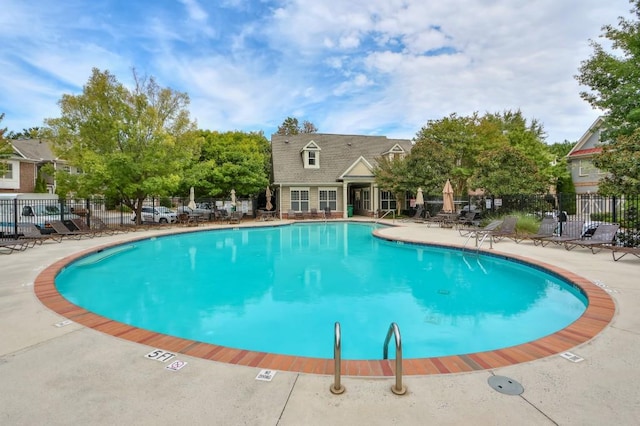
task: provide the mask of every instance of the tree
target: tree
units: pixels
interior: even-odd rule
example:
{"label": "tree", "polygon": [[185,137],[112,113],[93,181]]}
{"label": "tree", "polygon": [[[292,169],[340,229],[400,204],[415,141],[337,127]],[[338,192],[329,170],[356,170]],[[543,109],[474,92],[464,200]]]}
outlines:
{"label": "tree", "polygon": [[310,122],[305,120],[301,127],[297,118],[287,117],[284,121],[278,128],[276,134],[281,135],[292,135],[312,133],[316,133],[318,130],[314,124]]}
{"label": "tree", "polygon": [[640,170],[633,161],[616,161],[616,159],[632,159],[638,157],[637,130],[640,126],[640,50],[640,0],[630,0],[634,20],[619,17],[618,26],[608,25],[603,26],[601,37],[607,39],[611,44],[611,49],[607,49],[601,44],[591,40],[591,45],[594,51],[590,58],[582,62],[576,77],[579,83],[590,88],[579,94],[594,108],[605,112],[605,120],[601,140],[606,142],[601,155],[595,157],[594,164],[601,170],[609,173],[600,188],[602,193],[621,194],[627,191],[638,193],[640,188],[637,184],[640,176]]}
{"label": "tree", "polygon": [[[417,188],[422,188],[425,194],[440,194],[448,176],[453,176],[451,171],[456,169],[454,156],[449,154],[448,151],[436,142],[430,139],[422,139],[416,142],[406,160],[406,171],[407,175],[406,180],[408,187],[404,189],[416,194]],[[466,178],[463,178],[466,186]],[[457,177],[462,176],[458,173]]]}
{"label": "tree", "polygon": [[377,185],[383,190],[391,192],[394,194],[396,200],[397,214],[401,213],[402,202],[405,191],[414,190],[418,188],[411,188],[410,184],[407,180],[407,162],[405,158],[395,157],[391,159],[387,156],[376,158],[376,164],[373,171]]}
{"label": "tree", "polygon": [[12,131],[8,133],[7,138],[10,139],[37,139],[40,137],[41,127],[30,127],[29,129],[25,129],[21,132],[16,133]]}
{"label": "tree", "polygon": [[[0,128],[0,176],[4,176],[6,172],[6,164],[3,160],[9,158],[13,152],[13,149],[10,143],[5,139],[5,135],[7,131],[7,128]],[[1,112],[0,117],[0,123],[4,118],[5,114]]]}
{"label": "tree", "polygon": [[62,117],[45,119],[47,137],[53,142],[54,151],[71,165],[79,168],[83,173],[71,175],[63,172],[59,182],[65,182],[61,191],[72,191],[81,197],[97,194],[118,198],[127,206],[135,210],[139,222],[142,202],[150,195],[159,196],[168,195],[176,190],[182,178],[184,168],[188,165],[197,151],[195,123],[190,120],[188,110],[189,98],[187,94],[160,87],[153,78],[140,78],[133,70],[134,86],[131,90],[117,81],[115,77],[107,71],[93,70],[91,77],[80,95],[64,95],[59,102]]}
{"label": "tree", "polygon": [[540,179],[538,175],[538,169],[534,161],[514,147],[507,146],[494,151],[486,151],[478,160],[479,165],[471,179],[472,184],[478,188],[483,188],[486,194],[499,196],[521,194],[540,194],[545,193],[548,187],[545,181]]}
{"label": "tree", "polygon": [[199,156],[195,160],[187,173],[182,188],[185,192],[193,185],[196,195],[206,195],[214,197],[223,196],[229,196],[231,190],[235,189],[237,196],[244,197],[264,191],[269,182],[270,168],[270,146],[268,141],[262,133],[246,133],[238,131],[221,133],[205,130],[198,132],[202,142]]}

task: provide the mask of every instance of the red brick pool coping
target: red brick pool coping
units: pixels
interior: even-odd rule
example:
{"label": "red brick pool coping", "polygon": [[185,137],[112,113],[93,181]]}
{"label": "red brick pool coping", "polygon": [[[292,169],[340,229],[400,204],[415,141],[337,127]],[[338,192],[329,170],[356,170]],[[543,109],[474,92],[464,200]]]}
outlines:
{"label": "red brick pool coping", "polygon": [[[231,348],[167,335],[135,327],[103,317],[71,303],[58,292],[55,285],[55,277],[70,262],[87,255],[121,243],[114,243],[82,251],[55,262],[38,275],[34,283],[35,294],[44,305],[53,311],[81,325],[119,338],[176,353],[231,364],[267,369],[328,375],[334,373],[334,360],[283,355]],[[501,256],[546,269],[566,279],[582,290],[588,299],[588,306],[583,315],[566,328],[537,340],[523,344],[496,350],[453,356],[403,359],[403,375],[423,375],[467,372],[497,368],[531,361],[559,354],[591,340],[610,323],[615,313],[615,305],[609,294],[583,277],[552,265],[509,254],[499,254]],[[395,372],[395,359],[385,360],[341,360],[341,371],[344,376],[393,376]],[[376,232],[376,236],[389,240],[399,240],[381,236]],[[412,243],[420,243],[416,241],[406,241]]]}

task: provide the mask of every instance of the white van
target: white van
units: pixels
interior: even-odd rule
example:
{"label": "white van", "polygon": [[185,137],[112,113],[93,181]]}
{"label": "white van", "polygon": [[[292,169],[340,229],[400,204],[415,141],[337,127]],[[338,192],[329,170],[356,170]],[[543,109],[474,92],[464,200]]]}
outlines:
{"label": "white van", "polygon": [[0,193],[0,231],[11,234],[16,222],[15,218],[16,212],[18,216],[17,223],[33,223],[41,229],[50,228],[50,221],[55,220],[79,218],[65,209],[64,215],[62,215],[61,206],[58,200],[58,196],[54,194],[32,193]]}

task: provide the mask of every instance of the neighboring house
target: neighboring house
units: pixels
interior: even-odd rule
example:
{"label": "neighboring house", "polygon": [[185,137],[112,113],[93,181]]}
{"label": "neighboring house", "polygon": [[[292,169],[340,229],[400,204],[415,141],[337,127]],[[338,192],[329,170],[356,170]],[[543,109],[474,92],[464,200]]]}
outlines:
{"label": "neighboring house", "polygon": [[376,185],[373,170],[376,164],[376,158],[384,156],[401,158],[409,154],[412,146],[411,140],[399,139],[389,139],[383,136],[366,136],[309,133],[294,135],[272,135],[271,143],[274,185],[276,187],[277,207],[285,218],[289,211],[293,211],[306,213],[314,209],[322,211],[329,207],[333,217],[347,217],[350,205],[355,214],[371,216],[379,209],[393,211],[396,207],[395,197],[390,192],[380,190]]}
{"label": "neighboring house", "polygon": [[577,194],[597,194],[599,181],[605,174],[594,166],[593,161],[594,156],[602,151],[600,138],[602,125],[604,124],[604,119],[599,117],[578,141],[567,155],[567,162],[570,169],[571,175]]}
{"label": "neighboring house", "polygon": [[[4,161],[6,164],[5,174],[0,175],[0,193],[30,193],[34,192],[38,175],[42,167],[47,164],[52,164],[55,169],[64,169],[69,171],[76,172],[76,170],[71,168],[63,161],[55,157],[51,149],[48,141],[32,139],[25,140],[8,140],[13,149],[13,155]],[[55,181],[52,177],[43,174],[47,188],[48,193],[55,193],[56,186]]]}

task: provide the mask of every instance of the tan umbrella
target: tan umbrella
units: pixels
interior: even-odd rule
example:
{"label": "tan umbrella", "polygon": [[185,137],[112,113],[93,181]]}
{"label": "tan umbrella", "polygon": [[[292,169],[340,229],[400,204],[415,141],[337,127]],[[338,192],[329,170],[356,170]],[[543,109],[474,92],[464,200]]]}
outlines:
{"label": "tan umbrella", "polygon": [[448,179],[443,189],[443,211],[447,213],[454,213],[454,196],[453,189],[451,185],[450,180]]}
{"label": "tan umbrella", "polygon": [[235,207],[236,205],[236,193],[234,189],[232,189],[231,192],[231,205]]}
{"label": "tan umbrella", "polygon": [[418,188],[416,198],[415,204],[418,205],[424,205],[424,199],[423,192],[422,188]]}
{"label": "tan umbrella", "polygon": [[196,208],[195,197],[194,187],[191,187],[190,190],[190,200],[188,204],[188,207],[193,210],[194,209]]}
{"label": "tan umbrella", "polygon": [[266,191],[266,210],[270,210],[274,207],[273,206],[271,202],[272,194],[270,189],[269,186],[267,186]]}

